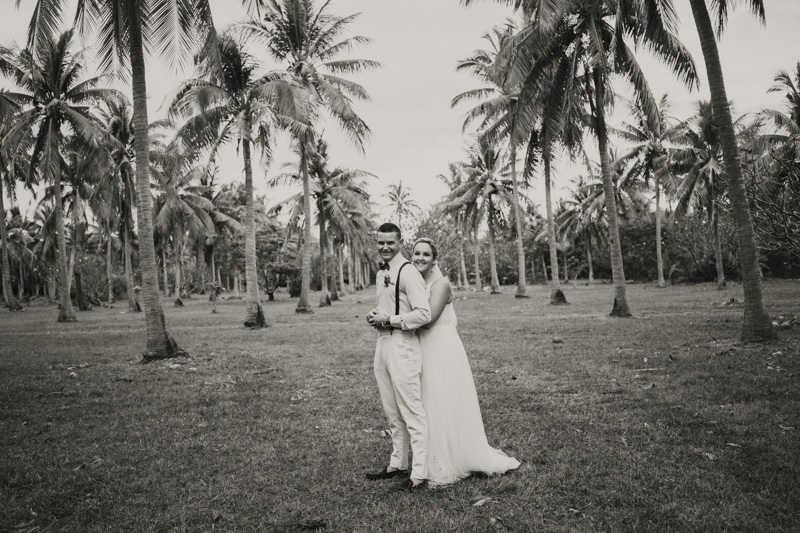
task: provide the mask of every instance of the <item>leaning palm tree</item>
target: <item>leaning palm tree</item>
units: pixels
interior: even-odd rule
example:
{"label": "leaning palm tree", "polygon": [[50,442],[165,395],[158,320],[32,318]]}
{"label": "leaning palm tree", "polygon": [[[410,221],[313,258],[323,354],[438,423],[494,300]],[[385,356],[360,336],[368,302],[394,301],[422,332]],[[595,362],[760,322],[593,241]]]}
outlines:
{"label": "leaning palm tree", "polygon": [[20,50],[0,50],[0,70],[15,82],[21,91],[14,96],[26,107],[16,115],[15,121],[4,138],[4,146],[19,150],[32,145],[30,172],[38,172],[45,181],[53,185],[58,235],[59,270],[61,277],[62,298],[58,318],[59,322],[76,320],[70,297],[64,219],[61,188],[63,163],[62,150],[66,143],[67,129],[71,130],[76,138],[89,147],[100,146],[102,135],[85,104],[106,97],[110,91],[98,87],[102,78],[95,77],[79,81],[85,70],[82,54],[72,54],[73,31],[69,30],[56,37],[44,37],[36,47]]}
{"label": "leaning palm tree", "polygon": [[[742,338],[745,343],[772,339],[776,336],[763,304],[757,246],[751,217],[746,196],[739,151],[724,80],[716,39],[725,27],[729,8],[733,2],[729,0],[709,0],[717,17],[715,33],[705,0],[689,0],[700,41],[706,67],[715,123],[719,132],[721,148],[726,166],[726,173],[733,217],[737,231],[744,298],[744,317],[742,327]],[[764,0],[749,0],[749,6],[758,19],[764,20]]]}
{"label": "leaning palm tree", "polygon": [[[258,60],[243,50],[242,44],[231,35],[220,36],[217,56],[200,54],[198,77],[182,82],[170,107],[173,115],[189,117],[179,133],[189,146],[205,148],[210,151],[212,161],[220,144],[234,139],[241,145],[244,166],[246,199],[245,232],[245,275],[248,298],[247,315],[244,324],[251,329],[267,327],[258,292],[258,275],[256,263],[256,230],[254,204],[252,160],[251,150],[253,143],[260,148],[265,162],[271,158],[272,134],[277,126],[287,127],[296,136],[306,135],[307,93],[297,83],[282,78],[281,74],[272,72],[260,74]],[[221,61],[223,67],[221,71],[216,68],[216,60]],[[197,157],[188,157],[189,162]]]}
{"label": "leaning palm tree", "polygon": [[561,92],[571,95],[575,83],[583,85],[593,123],[593,132],[597,139],[609,219],[609,237],[615,295],[611,316],[630,316],[625,287],[625,281],[614,192],[612,165],[609,155],[606,109],[613,101],[610,86],[611,74],[617,74],[631,84],[635,98],[655,121],[656,110],[655,101],[646,80],[629,44],[647,49],[663,60],[685,84],[694,85],[696,78],[694,64],[690,55],[676,37],[677,18],[671,0],[644,1],[640,0],[566,0],[559,2],[541,2],[537,0],[514,0],[513,4],[524,11],[530,21],[499,53],[498,71],[506,73],[508,84],[521,83],[520,106],[534,105],[541,94],[554,94],[547,90],[554,72],[566,74],[557,77],[566,84]]}
{"label": "leaning palm tree", "polygon": [[[339,76],[380,66],[377,62],[361,59],[336,59],[340,54],[350,50],[353,45],[370,43],[369,39],[360,35],[342,39],[342,35],[358,15],[340,17],[327,12],[331,1],[326,1],[319,8],[313,0],[264,0],[264,20],[244,25],[244,31],[250,36],[265,43],[273,57],[284,64],[295,79],[315,96],[319,106],[325,109],[346,132],[357,147],[363,150],[363,144],[371,132],[366,124],[355,112],[352,106],[351,97],[366,100],[370,97],[362,86]],[[301,292],[296,310],[299,314],[313,312],[309,304],[311,269],[311,194],[308,170],[307,149],[315,144],[313,132],[308,132],[297,138],[301,151],[300,163],[304,189],[304,242],[301,275]]]}

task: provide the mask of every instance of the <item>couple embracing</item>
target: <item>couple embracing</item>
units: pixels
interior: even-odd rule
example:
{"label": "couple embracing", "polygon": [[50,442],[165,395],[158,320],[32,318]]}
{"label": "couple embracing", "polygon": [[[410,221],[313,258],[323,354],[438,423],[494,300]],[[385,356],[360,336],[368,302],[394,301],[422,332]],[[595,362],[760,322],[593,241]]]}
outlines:
{"label": "couple embracing", "polygon": [[[392,223],[384,223],[377,229],[377,249],[382,261],[377,276],[377,306],[367,316],[368,323],[379,332],[374,363],[374,370],[384,410],[390,425],[392,452],[389,464],[379,472],[367,474],[367,480],[401,478],[389,490],[394,491],[412,491],[424,485],[437,486],[449,484],[479,472],[486,475],[500,474],[517,468],[520,464],[517,460],[490,446],[485,435],[477,394],[467,356],[457,331],[452,288],[436,264],[437,248],[431,239],[420,239],[414,244],[411,263],[399,252],[403,243],[400,229]],[[409,473],[408,456],[409,447],[413,454]]]}

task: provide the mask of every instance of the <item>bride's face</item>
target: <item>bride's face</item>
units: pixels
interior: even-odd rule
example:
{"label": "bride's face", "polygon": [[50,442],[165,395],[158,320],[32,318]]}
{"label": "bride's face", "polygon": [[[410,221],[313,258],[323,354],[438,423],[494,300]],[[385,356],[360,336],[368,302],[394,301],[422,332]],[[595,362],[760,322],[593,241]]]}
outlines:
{"label": "bride's face", "polygon": [[434,259],[432,249],[428,243],[420,242],[414,248],[412,259],[415,266],[423,276],[432,270]]}

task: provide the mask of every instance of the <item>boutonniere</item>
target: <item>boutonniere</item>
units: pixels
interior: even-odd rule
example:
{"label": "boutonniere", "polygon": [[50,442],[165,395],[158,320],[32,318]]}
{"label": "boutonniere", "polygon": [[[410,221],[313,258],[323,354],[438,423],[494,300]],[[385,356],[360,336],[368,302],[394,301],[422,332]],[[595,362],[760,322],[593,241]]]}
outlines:
{"label": "boutonniere", "polygon": [[390,271],[386,271],[384,275],[384,286],[387,287],[390,285],[394,285],[394,283],[391,279]]}

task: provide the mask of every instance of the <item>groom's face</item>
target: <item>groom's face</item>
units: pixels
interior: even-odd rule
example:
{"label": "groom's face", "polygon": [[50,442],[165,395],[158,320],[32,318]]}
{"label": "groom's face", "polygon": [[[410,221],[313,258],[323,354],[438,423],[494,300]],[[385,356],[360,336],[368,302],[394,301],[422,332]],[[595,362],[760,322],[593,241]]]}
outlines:
{"label": "groom's face", "polygon": [[382,260],[387,262],[394,258],[399,253],[402,243],[402,239],[394,232],[377,232],[377,250]]}

